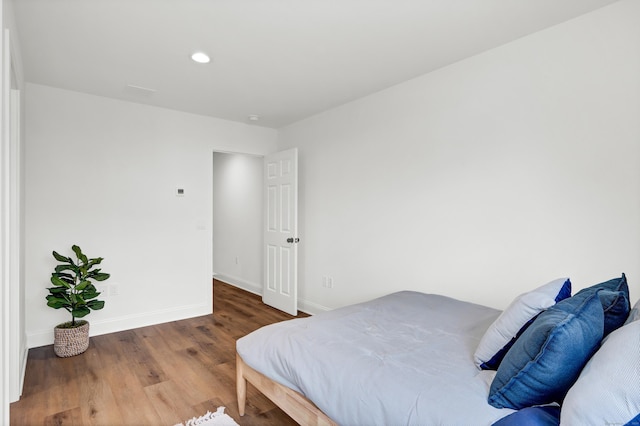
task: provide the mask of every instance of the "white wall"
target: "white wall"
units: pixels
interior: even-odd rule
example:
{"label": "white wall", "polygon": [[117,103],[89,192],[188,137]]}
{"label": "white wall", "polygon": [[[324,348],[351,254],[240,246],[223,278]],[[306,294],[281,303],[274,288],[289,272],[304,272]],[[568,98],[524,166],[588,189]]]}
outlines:
{"label": "white wall", "polygon": [[[402,289],[441,293],[503,309],[515,295],[560,276],[569,275],[578,289],[627,272],[633,300],[640,298],[640,60],[640,1],[627,0],[514,42],[281,129],[278,149],[298,146],[300,154],[300,298],[332,308]],[[334,277],[334,289],[322,288],[322,276]]]}
{"label": "white wall", "polygon": [[2,99],[1,114],[2,128],[0,164],[0,198],[2,199],[0,211],[1,244],[0,253],[1,262],[0,271],[0,283],[2,307],[0,333],[2,343],[0,351],[0,361],[2,373],[2,390],[0,390],[0,423],[8,422],[9,414],[9,403],[18,400],[22,390],[22,381],[26,367],[27,353],[25,326],[24,255],[24,204],[23,149],[21,111],[21,90],[24,86],[20,51],[12,5],[10,1],[1,1],[0,5],[2,12],[2,32],[0,45],[2,49]]}
{"label": "white wall", "polygon": [[[66,311],[47,308],[45,298],[50,274],[56,263],[51,254],[52,249],[69,255],[71,244],[79,244],[89,257],[105,257],[102,268],[110,274],[104,308],[89,315],[93,335],[210,313],[212,308],[212,151],[233,151],[261,155],[275,150],[276,131],[270,129],[72,92],[28,83],[26,93],[26,303],[29,308],[26,327],[30,347],[53,343],[53,326],[69,319]],[[185,197],[175,197],[176,187],[185,188]],[[109,294],[117,287],[118,295]]]}
{"label": "white wall", "polygon": [[253,292],[262,293],[262,272],[263,268],[262,255],[262,214],[263,158],[244,154],[214,153],[213,158],[213,270],[217,278]]}

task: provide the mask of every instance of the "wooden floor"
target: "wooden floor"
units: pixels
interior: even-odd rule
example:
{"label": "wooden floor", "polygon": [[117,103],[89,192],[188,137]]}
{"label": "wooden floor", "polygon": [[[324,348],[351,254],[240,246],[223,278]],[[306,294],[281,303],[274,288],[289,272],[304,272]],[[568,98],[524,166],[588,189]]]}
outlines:
{"label": "wooden floor", "polygon": [[56,358],[52,346],[30,349],[22,398],[11,406],[10,425],[137,425],[172,426],[222,406],[226,407],[225,411],[241,425],[290,425],[296,423],[248,384],[246,415],[239,417],[235,392],[235,340],[264,325],[292,318],[288,315],[262,304],[259,297],[214,280],[214,314],[210,315],[105,335],[91,337],[89,349],[83,354],[69,358]]}

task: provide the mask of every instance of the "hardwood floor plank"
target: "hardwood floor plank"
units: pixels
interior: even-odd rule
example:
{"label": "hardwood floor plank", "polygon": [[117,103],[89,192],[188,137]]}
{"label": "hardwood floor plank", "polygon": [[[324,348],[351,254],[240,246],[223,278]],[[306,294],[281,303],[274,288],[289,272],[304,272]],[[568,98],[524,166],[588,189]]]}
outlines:
{"label": "hardwood floor plank", "polygon": [[83,354],[69,358],[56,358],[52,346],[31,349],[29,353],[22,398],[11,405],[10,422],[11,426],[38,425],[173,425],[215,410],[220,406],[241,425],[294,425],[294,421],[250,385],[246,388],[248,398],[245,416],[239,418],[235,389],[235,340],[267,324],[290,319],[293,317],[262,304],[260,297],[221,282],[214,280],[214,314],[99,336],[91,337],[89,349]]}
{"label": "hardwood floor plank", "polygon": [[153,404],[149,399],[143,388],[139,379],[140,375],[135,372],[139,363],[122,363],[118,369],[109,369],[107,376],[107,381],[112,389],[115,389],[114,396],[123,424],[161,424],[161,420]]}
{"label": "hardwood floor plank", "polygon": [[45,418],[44,423],[45,426],[83,426],[82,415],[80,407],[76,407],[65,411],[54,414]]}
{"label": "hardwood floor plank", "polygon": [[83,424],[88,425],[105,425],[124,424],[114,395],[120,389],[112,389],[108,382],[107,377],[113,370],[101,364],[101,359],[98,352],[95,347],[90,345],[89,349],[82,355],[73,358],[79,389],[78,399],[81,410]]}
{"label": "hardwood floor plank", "polygon": [[155,385],[145,387],[145,393],[155,408],[161,420],[160,425],[174,425],[194,416],[192,406],[181,391],[180,387],[173,382],[163,382]]}

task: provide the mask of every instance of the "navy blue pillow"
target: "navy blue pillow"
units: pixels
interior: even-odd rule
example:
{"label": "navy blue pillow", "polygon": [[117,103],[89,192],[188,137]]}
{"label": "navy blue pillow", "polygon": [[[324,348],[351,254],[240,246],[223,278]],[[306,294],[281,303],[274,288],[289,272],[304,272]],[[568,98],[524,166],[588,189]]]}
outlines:
{"label": "navy blue pillow", "polygon": [[527,407],[515,412],[495,422],[492,426],[558,426],[560,423],[560,407],[556,406],[538,406],[536,407]]}
{"label": "navy blue pillow", "polygon": [[640,426],[640,412],[639,414],[623,426]]}
{"label": "navy blue pillow", "polygon": [[606,292],[603,290],[586,297],[565,299],[541,313],[507,353],[497,371],[491,386],[488,401],[493,407],[518,409],[561,401],[570,387],[576,380],[585,364],[599,346],[603,336],[604,315],[599,293]]}
{"label": "navy blue pillow", "polygon": [[590,297],[592,294],[601,290],[606,290],[614,292],[621,292],[618,297],[610,297],[605,300],[601,300],[603,305],[604,313],[604,326],[603,337],[606,337],[609,333],[622,326],[625,322],[629,314],[631,307],[630,308],[629,289],[625,274],[623,273],[621,277],[597,284],[579,291],[572,297],[579,298],[583,298]]}

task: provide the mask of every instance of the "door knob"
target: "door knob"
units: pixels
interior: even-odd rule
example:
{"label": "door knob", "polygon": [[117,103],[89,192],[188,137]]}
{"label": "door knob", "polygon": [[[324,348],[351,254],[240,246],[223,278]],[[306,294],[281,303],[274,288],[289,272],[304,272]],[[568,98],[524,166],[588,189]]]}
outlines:
{"label": "door knob", "polygon": [[300,239],[298,238],[290,238],[292,237],[286,239],[287,243],[298,243]]}

